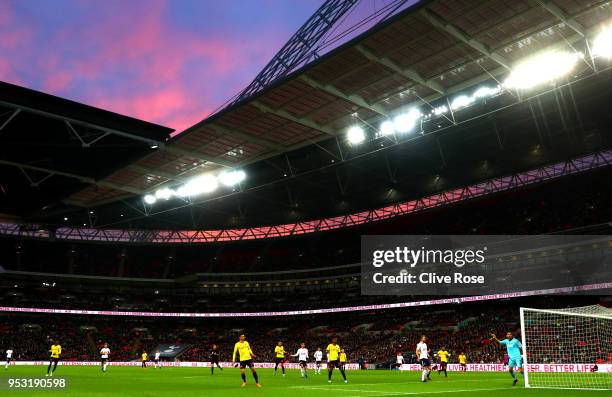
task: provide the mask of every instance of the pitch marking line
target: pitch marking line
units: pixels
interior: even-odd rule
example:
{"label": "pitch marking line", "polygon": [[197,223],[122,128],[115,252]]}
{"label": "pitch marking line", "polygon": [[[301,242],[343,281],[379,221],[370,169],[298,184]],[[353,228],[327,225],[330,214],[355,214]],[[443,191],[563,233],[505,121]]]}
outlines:
{"label": "pitch marking line", "polygon": [[[319,386],[309,387],[308,388],[312,389],[323,390],[336,391],[338,392],[343,391],[363,393],[375,393],[377,397],[390,396],[406,396],[410,395],[431,394],[461,393],[468,392],[479,392],[488,391],[505,390],[509,390],[509,388],[495,388],[473,389],[452,390],[448,391],[430,391],[408,392],[391,392],[379,391],[360,389],[353,389],[337,388]],[[304,388],[307,388],[305,385]]]}
{"label": "pitch marking line", "polygon": [[[419,380],[415,380],[415,378],[411,378],[403,381],[395,382],[389,382],[367,383],[355,383],[354,386],[362,386],[379,385],[383,384],[388,385],[395,385],[418,384],[423,383]],[[483,379],[446,379],[442,380],[436,380],[432,383],[439,383],[443,384],[450,383],[476,382],[483,382]],[[512,381],[509,379],[487,379],[486,382],[504,382],[509,383]],[[307,386],[290,386],[293,387],[309,387]],[[342,381],[338,381],[338,383]]]}
{"label": "pitch marking line", "polygon": [[[351,384],[349,381],[350,386],[366,386],[389,385],[400,385],[419,384],[423,383],[419,380],[408,380],[401,382],[389,382],[367,383],[357,383]],[[456,379],[452,380],[446,380],[435,382],[437,383],[439,382],[444,384],[449,383],[477,382],[482,382],[482,379]],[[331,386],[323,385],[311,385],[313,386],[305,385],[296,385],[294,386],[288,386],[291,388],[326,388]],[[510,383],[510,381],[506,379],[491,379],[486,382],[497,382]],[[335,383],[342,383],[339,381]]]}

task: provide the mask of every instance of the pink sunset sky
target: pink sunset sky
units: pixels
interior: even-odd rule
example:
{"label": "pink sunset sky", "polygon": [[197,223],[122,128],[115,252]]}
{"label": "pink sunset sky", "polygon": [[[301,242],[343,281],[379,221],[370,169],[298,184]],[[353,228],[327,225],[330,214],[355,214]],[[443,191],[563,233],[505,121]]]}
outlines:
{"label": "pink sunset sky", "polygon": [[[97,1],[75,0],[2,0],[0,4],[0,80],[34,89],[167,126],[180,131],[203,119],[248,84],[290,37],[321,4],[323,0],[115,0]],[[366,15],[382,5],[382,1],[369,0],[368,4],[356,13]]]}

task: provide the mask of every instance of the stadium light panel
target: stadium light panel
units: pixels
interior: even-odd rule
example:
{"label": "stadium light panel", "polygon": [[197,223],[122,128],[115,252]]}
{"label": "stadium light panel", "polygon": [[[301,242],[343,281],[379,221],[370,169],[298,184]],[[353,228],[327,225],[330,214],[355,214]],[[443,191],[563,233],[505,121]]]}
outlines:
{"label": "stadium light panel", "polygon": [[246,179],[246,173],[241,170],[233,170],[231,171],[226,171],[219,174],[218,179],[220,183],[228,187],[231,187],[237,185]]}
{"label": "stadium light panel", "polygon": [[347,136],[349,143],[354,144],[359,144],[363,142],[366,138],[364,130],[359,126],[354,126],[348,129]]}
{"label": "stadium light panel", "polygon": [[415,108],[409,109],[408,116],[414,119],[415,120],[419,119],[422,115],[422,114],[419,109]]}
{"label": "stadium light panel", "polygon": [[150,205],[154,204],[157,200],[157,199],[154,195],[150,194],[148,194],[144,196],[144,199],[145,203]]}
{"label": "stadium light panel", "polygon": [[592,50],[593,56],[598,57],[602,57],[608,59],[612,59],[612,27],[608,27],[598,34],[595,38],[593,42]]}
{"label": "stadium light panel", "polygon": [[475,91],[473,95],[473,98],[484,98],[493,96],[498,94],[501,90],[499,86],[493,87],[486,86],[482,86]]}
{"label": "stadium light panel", "polygon": [[160,188],[162,189],[158,189],[155,193],[155,197],[158,199],[161,199],[168,200],[174,195],[174,191],[168,188]]}
{"label": "stadium light panel", "polygon": [[464,107],[468,106],[474,102],[474,97],[472,97],[465,95],[461,95],[455,98],[454,98],[452,102],[451,103],[451,109],[453,110],[457,110]]}
{"label": "stadium light panel", "polygon": [[392,135],[395,131],[394,123],[392,121],[388,120],[383,122],[382,122],[380,126],[380,134],[383,136],[387,136]]}
{"label": "stadium light panel", "polygon": [[400,133],[405,133],[410,131],[414,128],[415,124],[415,120],[410,118],[407,114],[404,114],[396,116],[393,122],[395,130]]}
{"label": "stadium light panel", "polygon": [[448,110],[447,106],[443,105],[438,107],[437,107],[433,109],[433,113],[437,116],[441,115],[448,112]]}
{"label": "stadium light panel", "polygon": [[505,81],[504,85],[509,88],[520,89],[527,89],[549,82],[551,82],[571,72],[575,66],[580,56],[580,53],[574,52],[550,51],[531,58],[516,66]]}
{"label": "stadium light panel", "polygon": [[207,174],[196,177],[177,189],[176,194],[181,197],[188,197],[195,196],[200,194],[212,192],[217,189],[218,185],[218,181],[216,177],[210,174]]}
{"label": "stadium light panel", "polygon": [[414,129],[415,125],[418,120],[422,115],[418,109],[414,108],[405,113],[401,114],[395,117],[393,121],[394,130],[400,133],[405,133],[409,132]]}

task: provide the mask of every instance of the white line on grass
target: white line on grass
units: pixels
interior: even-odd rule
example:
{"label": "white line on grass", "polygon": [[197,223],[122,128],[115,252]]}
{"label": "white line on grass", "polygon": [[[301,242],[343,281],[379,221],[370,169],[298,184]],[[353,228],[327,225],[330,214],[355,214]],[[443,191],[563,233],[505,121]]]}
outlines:
{"label": "white line on grass", "polygon": [[[420,379],[413,378],[402,381],[396,382],[389,382],[367,383],[355,383],[355,385],[363,386],[374,385],[383,385],[381,384],[390,385],[400,385],[410,383],[419,384],[423,382]],[[483,382],[483,379],[446,379],[442,380],[437,380],[433,383],[439,383],[437,382],[446,383],[453,383],[458,382],[456,383],[469,382]],[[511,382],[510,379],[486,379],[485,382],[507,382],[507,383]],[[294,387],[309,387],[307,386],[291,386]]]}
{"label": "white line on grass", "polygon": [[449,393],[478,392],[486,391],[507,390],[511,388],[507,387],[505,388],[494,388],[472,389],[466,389],[458,390],[442,391],[408,392],[384,392],[378,395],[379,397],[390,395],[388,396],[395,395],[405,395],[428,394],[445,394]]}
{"label": "white line on grass", "polygon": [[[354,383],[353,386],[366,386],[389,385],[396,385],[419,384],[423,383],[419,380],[408,380],[400,382],[388,382],[366,383]],[[483,379],[455,379],[451,380],[449,379],[438,382],[450,383],[475,382],[483,382]],[[288,386],[291,388],[311,388],[330,387],[328,386],[320,386],[296,385],[294,386]],[[507,379],[487,379],[486,382],[501,382],[508,383],[511,381]]]}
{"label": "white line on grass", "polygon": [[386,396],[404,396],[422,394],[437,394],[452,393],[475,392],[488,391],[503,390],[507,390],[510,388],[495,388],[473,389],[467,389],[444,391],[430,391],[408,392],[390,392],[370,390],[360,389],[354,389],[336,388],[320,386],[316,386],[310,387],[304,386],[304,388],[314,389],[321,390],[327,390],[339,392],[343,391],[363,393],[375,393],[376,395],[381,397]]}

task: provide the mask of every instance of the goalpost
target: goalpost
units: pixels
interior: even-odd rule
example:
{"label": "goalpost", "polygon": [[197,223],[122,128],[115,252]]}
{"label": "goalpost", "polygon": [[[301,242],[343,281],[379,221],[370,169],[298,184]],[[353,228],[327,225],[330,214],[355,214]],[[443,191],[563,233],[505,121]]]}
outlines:
{"label": "goalpost", "polygon": [[563,309],[555,309],[549,310],[525,308],[520,308],[521,333],[524,355],[524,378],[526,387],[570,389],[594,389],[603,390],[612,389],[612,309],[597,305]]}

